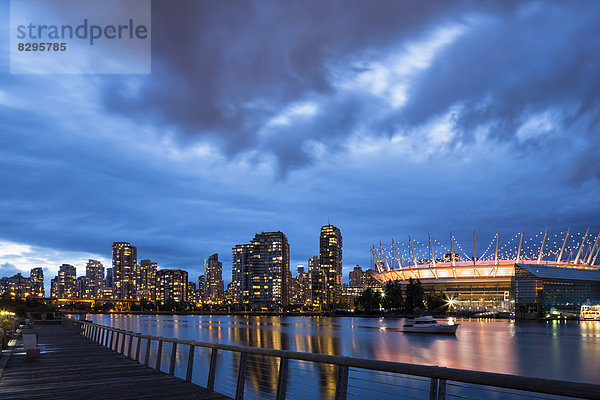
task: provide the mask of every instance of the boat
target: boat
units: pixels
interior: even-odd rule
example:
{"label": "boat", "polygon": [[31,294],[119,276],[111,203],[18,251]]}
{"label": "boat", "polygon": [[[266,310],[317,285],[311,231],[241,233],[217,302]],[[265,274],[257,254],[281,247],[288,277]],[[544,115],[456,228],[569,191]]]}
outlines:
{"label": "boat", "polygon": [[434,318],[430,316],[423,316],[421,317],[417,317],[413,319],[408,319],[404,325],[402,331],[408,333],[428,333],[451,334],[455,334],[459,324],[454,323],[452,319],[447,322],[439,322]]}
{"label": "boat", "polygon": [[580,320],[600,321],[600,304],[596,304],[594,305],[588,302],[587,303],[582,305],[580,311]]}

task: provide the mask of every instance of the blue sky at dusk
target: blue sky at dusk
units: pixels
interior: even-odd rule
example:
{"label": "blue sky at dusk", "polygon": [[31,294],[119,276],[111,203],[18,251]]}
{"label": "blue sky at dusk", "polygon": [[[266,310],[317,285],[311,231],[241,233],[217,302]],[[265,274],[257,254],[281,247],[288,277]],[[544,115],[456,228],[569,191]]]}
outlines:
{"label": "blue sky at dusk", "polygon": [[413,236],[426,242],[428,232],[442,242],[453,232],[460,242],[471,243],[473,228],[477,230],[483,250],[498,228],[510,238],[524,226],[527,234],[546,229],[584,231],[589,224],[594,235],[600,228],[600,2],[422,1],[313,1],[291,2],[259,1],[153,1],[152,6],[152,73],[148,75],[9,75],[9,1],[0,0],[0,51],[0,277],[37,266],[47,267],[47,283],[62,263],[72,263],[82,275],[87,258],[100,259],[109,267],[112,241],[128,241],[138,247],[138,258],[150,258],[163,267],[185,268],[195,281],[205,258],[216,251],[224,263],[224,281],[231,280],[231,247],[251,240],[256,232],[282,230],[290,240],[292,268],[318,253],[318,230],[329,221],[342,230],[344,275],[355,265],[370,266],[370,244]]}

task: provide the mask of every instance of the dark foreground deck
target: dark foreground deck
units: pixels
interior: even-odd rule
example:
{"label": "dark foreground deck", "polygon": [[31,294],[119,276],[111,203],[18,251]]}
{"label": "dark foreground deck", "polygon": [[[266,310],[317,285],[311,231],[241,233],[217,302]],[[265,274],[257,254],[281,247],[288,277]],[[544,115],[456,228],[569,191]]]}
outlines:
{"label": "dark foreground deck", "polygon": [[163,399],[177,398],[186,399],[227,399],[227,397],[216,393],[211,393],[200,387],[156,370],[144,366],[88,339],[61,325],[35,326],[41,351],[40,361],[25,361],[25,354],[19,340],[0,378],[0,398],[4,400],[18,399]]}

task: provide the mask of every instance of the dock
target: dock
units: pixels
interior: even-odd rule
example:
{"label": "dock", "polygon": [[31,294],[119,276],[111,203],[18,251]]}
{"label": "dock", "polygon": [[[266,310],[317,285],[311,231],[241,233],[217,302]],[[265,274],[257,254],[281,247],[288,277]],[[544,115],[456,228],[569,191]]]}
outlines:
{"label": "dock", "polygon": [[62,325],[41,325],[35,327],[41,352],[40,359],[35,361],[25,361],[25,353],[19,340],[16,345],[0,378],[0,398],[5,400],[16,399],[116,399],[159,399],[174,398],[197,399],[230,399],[224,395],[208,391],[201,387],[145,366],[80,335]]}

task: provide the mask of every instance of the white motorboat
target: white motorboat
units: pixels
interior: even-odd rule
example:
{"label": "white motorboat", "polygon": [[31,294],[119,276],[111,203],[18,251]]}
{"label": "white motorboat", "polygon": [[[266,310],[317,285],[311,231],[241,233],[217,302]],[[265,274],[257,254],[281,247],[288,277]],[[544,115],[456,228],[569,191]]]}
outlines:
{"label": "white motorboat", "polygon": [[403,327],[403,332],[412,333],[430,333],[451,334],[455,334],[459,324],[454,323],[452,319],[444,323],[436,321],[433,317],[429,316],[425,316],[421,317],[413,318],[407,320]]}
{"label": "white motorboat", "polygon": [[592,305],[589,301],[587,302],[581,306],[580,313],[580,320],[585,320],[600,321],[600,304]]}

